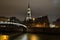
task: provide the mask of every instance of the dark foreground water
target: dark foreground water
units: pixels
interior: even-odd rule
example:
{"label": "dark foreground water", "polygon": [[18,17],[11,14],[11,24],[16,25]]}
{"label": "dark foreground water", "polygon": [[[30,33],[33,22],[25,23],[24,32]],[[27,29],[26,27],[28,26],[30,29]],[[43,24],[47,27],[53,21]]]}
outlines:
{"label": "dark foreground water", "polygon": [[10,36],[8,35],[0,35],[0,40],[55,40],[60,40],[60,35],[57,35],[53,34],[55,35],[51,34],[34,34],[30,33],[26,33],[24,34],[17,36],[19,37],[13,38],[12,36],[12,39],[10,39]]}

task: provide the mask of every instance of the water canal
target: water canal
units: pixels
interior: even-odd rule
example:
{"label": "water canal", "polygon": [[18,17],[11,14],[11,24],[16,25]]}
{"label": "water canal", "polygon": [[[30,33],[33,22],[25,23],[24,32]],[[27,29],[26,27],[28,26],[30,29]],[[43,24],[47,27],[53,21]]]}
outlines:
{"label": "water canal", "polygon": [[12,39],[10,39],[10,36],[8,35],[0,35],[0,40],[55,40],[60,40],[60,35],[56,35],[48,34],[35,34],[29,33],[25,33],[21,35],[20,35],[15,38],[12,37]]}

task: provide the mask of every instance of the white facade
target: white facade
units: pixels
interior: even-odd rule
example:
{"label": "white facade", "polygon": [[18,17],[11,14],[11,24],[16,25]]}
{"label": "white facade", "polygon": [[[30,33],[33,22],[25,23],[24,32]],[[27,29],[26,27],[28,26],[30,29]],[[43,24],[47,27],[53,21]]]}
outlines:
{"label": "white facade", "polygon": [[32,19],[31,14],[30,3],[30,1],[28,0],[28,3],[27,14],[26,20]]}

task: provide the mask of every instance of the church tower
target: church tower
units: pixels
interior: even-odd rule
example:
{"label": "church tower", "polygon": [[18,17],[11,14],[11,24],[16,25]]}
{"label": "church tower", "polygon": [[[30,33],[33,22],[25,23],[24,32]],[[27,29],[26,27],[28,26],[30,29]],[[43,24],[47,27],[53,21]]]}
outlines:
{"label": "church tower", "polygon": [[27,14],[26,21],[30,19],[32,19],[31,14],[30,3],[30,1],[28,1],[28,3]]}

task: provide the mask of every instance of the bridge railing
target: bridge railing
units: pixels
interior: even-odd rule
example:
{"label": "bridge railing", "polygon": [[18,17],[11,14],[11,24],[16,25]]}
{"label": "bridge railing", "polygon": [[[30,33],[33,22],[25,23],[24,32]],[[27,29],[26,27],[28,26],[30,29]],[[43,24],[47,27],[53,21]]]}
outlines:
{"label": "bridge railing", "polygon": [[19,26],[23,26],[23,27],[27,28],[27,26],[19,23],[10,22],[6,22],[0,21],[0,24],[11,24]]}

